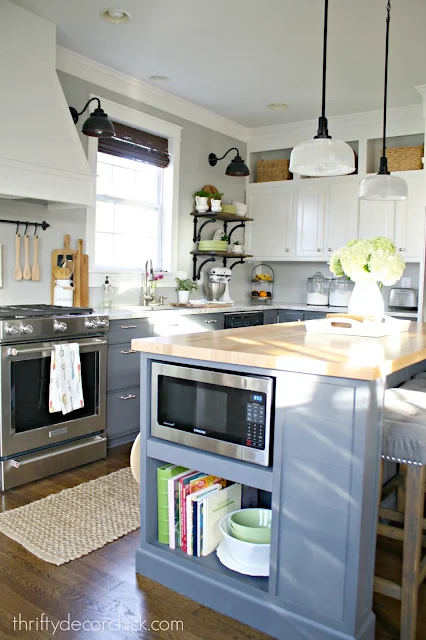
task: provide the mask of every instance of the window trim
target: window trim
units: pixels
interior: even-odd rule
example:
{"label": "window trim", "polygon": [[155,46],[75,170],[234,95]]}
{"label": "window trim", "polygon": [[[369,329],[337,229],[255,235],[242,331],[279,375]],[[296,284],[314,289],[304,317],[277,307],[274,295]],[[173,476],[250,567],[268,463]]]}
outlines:
{"label": "window trim", "polygon": [[[99,97],[102,107],[111,119],[133,127],[145,130],[156,135],[167,137],[169,145],[170,162],[169,167],[163,170],[163,210],[162,221],[163,227],[161,235],[162,247],[163,269],[173,273],[177,268],[178,226],[180,150],[182,127],[104,98],[97,94],[90,94],[89,97]],[[96,207],[87,207],[86,224],[86,250],[89,255],[95,256],[95,225]],[[88,137],[88,160],[90,168],[96,175],[97,167],[98,140],[94,137]],[[90,261],[90,273],[105,273],[105,267],[97,267]],[[112,273],[142,273],[142,271],[117,269],[108,271]]]}

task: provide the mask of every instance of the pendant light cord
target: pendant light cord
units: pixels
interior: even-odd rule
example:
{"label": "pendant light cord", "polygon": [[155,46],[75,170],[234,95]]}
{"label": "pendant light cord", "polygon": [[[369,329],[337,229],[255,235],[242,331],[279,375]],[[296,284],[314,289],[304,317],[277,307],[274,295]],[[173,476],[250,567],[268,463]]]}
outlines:
{"label": "pendant light cord", "polygon": [[319,119],[317,135],[314,138],[331,138],[328,132],[328,125],[325,113],[326,107],[326,84],[327,62],[327,51],[328,29],[328,14],[329,0],[325,0],[324,23],[323,48],[323,59],[322,82],[322,99],[321,116]]}
{"label": "pendant light cord", "polygon": [[383,133],[382,154],[379,173],[385,174],[389,173],[387,164],[386,151],[386,139],[387,117],[387,102],[388,80],[389,49],[390,25],[390,19],[391,5],[390,0],[388,0],[387,5],[386,32],[385,62],[384,96],[384,106],[383,129]]}
{"label": "pendant light cord", "polygon": [[325,118],[326,98],[326,83],[327,61],[327,50],[328,28],[328,10],[329,0],[325,0],[324,28],[323,51],[323,63],[322,84],[323,82],[322,91],[322,109],[321,114],[322,118]]}

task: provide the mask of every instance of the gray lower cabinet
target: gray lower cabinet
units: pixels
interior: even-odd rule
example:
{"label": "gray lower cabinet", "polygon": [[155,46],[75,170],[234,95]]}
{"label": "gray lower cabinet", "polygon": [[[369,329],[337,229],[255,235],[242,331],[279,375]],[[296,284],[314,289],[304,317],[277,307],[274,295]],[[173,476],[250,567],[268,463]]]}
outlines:
{"label": "gray lower cabinet", "polygon": [[263,312],[264,322],[265,326],[267,324],[272,324],[277,323],[278,319],[278,310],[276,309],[265,309]]}
{"label": "gray lower cabinet", "polygon": [[131,340],[137,338],[143,338],[181,333],[193,333],[224,328],[224,313],[217,313],[178,315],[170,311],[170,316],[162,314],[148,318],[110,321],[110,327],[108,335],[107,380],[107,430],[108,447],[134,441],[139,432],[140,424],[139,404],[140,368],[140,353],[131,351]]}
{"label": "gray lower cabinet", "polygon": [[108,445],[113,446],[134,440],[139,432],[140,413],[140,385],[130,388],[108,393],[107,398],[107,427]]}
{"label": "gray lower cabinet", "polygon": [[326,317],[326,312],[294,310],[280,310],[278,316],[278,322],[280,323],[301,321],[324,318]]}

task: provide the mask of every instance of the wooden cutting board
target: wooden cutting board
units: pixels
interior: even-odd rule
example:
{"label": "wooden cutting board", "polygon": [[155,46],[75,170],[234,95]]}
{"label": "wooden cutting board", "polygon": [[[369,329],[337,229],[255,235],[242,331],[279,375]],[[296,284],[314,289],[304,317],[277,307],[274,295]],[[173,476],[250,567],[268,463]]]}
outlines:
{"label": "wooden cutting board", "polygon": [[55,303],[54,302],[54,293],[55,279],[53,275],[53,267],[62,266],[63,261],[65,256],[66,260],[72,260],[75,268],[75,256],[78,250],[70,248],[71,236],[68,234],[64,234],[64,245],[62,248],[52,251],[51,262],[51,304]]}
{"label": "wooden cutting board", "polygon": [[88,255],[83,253],[83,240],[78,238],[77,245],[77,252],[75,256],[74,287],[75,287],[74,298],[74,304],[78,307],[89,307],[88,269]]}

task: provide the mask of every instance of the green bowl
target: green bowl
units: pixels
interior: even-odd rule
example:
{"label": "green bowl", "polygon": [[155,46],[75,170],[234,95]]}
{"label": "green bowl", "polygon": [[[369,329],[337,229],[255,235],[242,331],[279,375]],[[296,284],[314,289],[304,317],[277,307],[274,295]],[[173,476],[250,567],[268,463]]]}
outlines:
{"label": "green bowl", "polygon": [[269,544],[271,539],[271,528],[264,528],[264,533],[260,534],[256,534],[252,532],[246,535],[239,532],[240,531],[235,530],[230,522],[230,532],[232,536],[238,540],[246,542],[253,544]]}
{"label": "green bowl", "polygon": [[[264,543],[270,541],[272,513],[269,509],[252,508],[248,509],[243,509],[235,512],[231,515],[230,522],[231,528],[233,533],[237,539],[241,539],[247,542]],[[244,536],[242,538],[237,536]]]}

